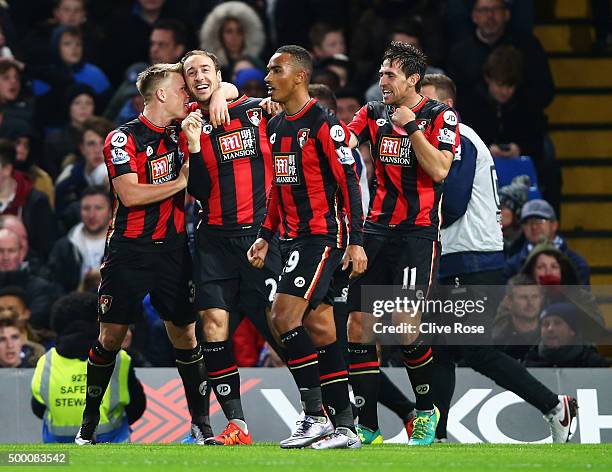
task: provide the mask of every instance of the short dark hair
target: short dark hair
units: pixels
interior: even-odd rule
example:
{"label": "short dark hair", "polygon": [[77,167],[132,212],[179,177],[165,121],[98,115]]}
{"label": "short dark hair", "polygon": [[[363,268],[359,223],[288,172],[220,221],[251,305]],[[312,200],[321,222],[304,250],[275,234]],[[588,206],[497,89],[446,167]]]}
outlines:
{"label": "short dark hair", "polygon": [[156,21],[153,25],[152,30],[158,29],[171,31],[173,35],[174,42],[177,44],[186,46],[188,42],[188,36],[187,29],[185,25],[182,21],[176,19],[170,18],[163,18]]}
{"label": "short dark hair", "polygon": [[13,316],[11,316],[0,318],[0,328],[14,327],[15,328],[21,331],[23,327],[23,322],[20,322],[18,315],[13,314]]}
{"label": "short dark hair", "polygon": [[358,102],[361,104],[363,103],[363,96],[356,89],[349,87],[345,87],[335,92],[335,94],[337,99],[346,98],[353,98]]}
{"label": "short dark hair", "polygon": [[309,79],[312,74],[313,66],[312,59],[309,52],[304,48],[300,46],[296,45],[286,45],[279,47],[276,51],[276,53],[281,54],[289,54],[292,58],[294,63],[303,68],[307,73]]}
{"label": "short dark hair", "polygon": [[19,75],[20,77],[21,75],[21,70],[18,63],[15,60],[11,59],[5,59],[1,61],[0,62],[0,75],[4,74],[10,70],[15,69]]}
{"label": "short dark hair", "polygon": [[101,185],[93,185],[85,188],[81,195],[81,200],[88,196],[100,195],[106,198],[110,207],[112,205],[112,201],[111,196],[109,190],[105,186]]}
{"label": "short dark hair", "polygon": [[218,71],[220,70],[220,64],[218,58],[214,53],[205,50],[198,49],[192,50],[186,53],[180,60],[180,62],[183,67],[183,74],[184,72],[184,64],[187,59],[192,56],[199,55],[205,56],[210,58],[215,66],[215,70]]}
{"label": "short dark hair", "polygon": [[513,294],[513,289],[518,286],[538,285],[535,279],[529,274],[519,273],[510,278],[507,283],[506,290],[506,294],[511,297]]}
{"label": "short dark hair", "polygon": [[18,298],[22,301],[23,305],[27,307],[28,305],[27,296],[25,290],[19,286],[10,285],[4,287],[0,289],[0,297],[9,296],[13,297]]}
{"label": "short dark hair", "polygon": [[15,145],[13,141],[5,138],[0,138],[0,165],[4,166],[9,165],[14,166],[16,155]]}
{"label": "short dark hair", "polygon": [[522,53],[516,48],[510,45],[502,45],[493,50],[488,57],[483,67],[483,72],[484,76],[493,81],[508,86],[516,86],[523,80],[523,72],[524,63]]}
{"label": "short dark hair", "polygon": [[425,74],[427,67],[427,58],[421,50],[414,46],[403,42],[392,41],[383,56],[383,63],[386,59],[391,63],[398,62],[403,73],[408,77],[414,74],[419,74],[419,80],[415,86],[416,92],[420,91],[421,86],[421,82]]}
{"label": "short dark hair", "polygon": [[309,95],[315,98],[320,101],[322,105],[326,107],[334,113],[336,113],[337,107],[337,102],[336,97],[334,93],[327,85],[323,84],[310,84],[308,88]]}
{"label": "short dark hair", "polygon": [[97,319],[98,307],[98,300],[97,295],[87,292],[72,292],[60,298],[52,305],[51,312],[51,327],[57,334],[61,334],[64,329],[74,322],[85,322],[95,324]]}
{"label": "short dark hair", "polygon": [[456,88],[455,84],[452,79],[447,76],[443,74],[426,74],[421,82],[421,87],[428,85],[432,86],[435,88],[440,100],[451,99],[456,102]]}
{"label": "short dark hair", "polygon": [[313,71],[311,79],[312,82],[318,84],[324,84],[329,86],[332,90],[340,88],[340,79],[338,75],[333,70],[327,69],[320,69],[318,68]]}
{"label": "short dark hair", "polygon": [[316,22],[310,29],[309,34],[309,39],[312,46],[321,46],[325,38],[328,33],[337,31],[342,32],[342,29],[338,26],[322,22]]}

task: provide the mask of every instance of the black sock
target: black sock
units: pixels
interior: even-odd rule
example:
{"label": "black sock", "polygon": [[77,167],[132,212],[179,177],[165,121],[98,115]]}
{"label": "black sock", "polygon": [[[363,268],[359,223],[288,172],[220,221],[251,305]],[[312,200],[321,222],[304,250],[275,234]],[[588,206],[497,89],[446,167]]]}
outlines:
{"label": "black sock", "polygon": [[335,427],[347,427],[355,432],[354,420],[348,390],[348,373],[341,348],[337,342],[317,348],[322,396],[324,404]]}
{"label": "black sock", "polygon": [[210,387],[200,344],[196,348],[190,349],[174,349],[177,368],[183,382],[187,403],[192,419],[192,423],[197,425],[210,424],[209,413],[209,405]]}
{"label": "black sock", "polygon": [[405,423],[410,417],[412,415],[416,404],[406,397],[401,391],[391,380],[382,369],[380,372],[380,383],[379,402],[392,411]]}
{"label": "black sock", "polygon": [[379,392],[380,378],[379,362],[376,349],[376,345],[369,345],[354,343],[349,343],[348,348],[350,361],[349,365],[350,381],[355,398],[356,405],[359,409],[359,424],[375,431],[379,428],[378,422],[377,405]]}
{"label": "black sock", "polygon": [[287,360],[287,364],[299,390],[301,398],[302,406],[306,415],[315,416],[324,416],[319,376],[318,361],[317,355],[310,339],[303,326],[300,326],[281,335],[281,340],[286,348]]}
{"label": "black sock", "polygon": [[242,408],[240,396],[240,378],[238,368],[233,354],[229,346],[228,340],[220,342],[206,342],[203,349],[204,357],[208,371],[208,378],[211,383],[217,399],[221,406],[228,420],[237,419],[244,421],[244,414]]}
{"label": "black sock", "polygon": [[84,413],[84,417],[88,417],[99,418],[99,411],[102,400],[108,386],[115,367],[115,361],[118,351],[109,351],[103,348],[98,339],[89,350],[87,366],[87,380],[86,401]]}
{"label": "black sock", "polygon": [[415,395],[417,410],[433,410],[433,398],[431,390],[433,366],[433,352],[430,346],[423,344],[422,340],[418,338],[412,345],[402,347],[403,360]]}

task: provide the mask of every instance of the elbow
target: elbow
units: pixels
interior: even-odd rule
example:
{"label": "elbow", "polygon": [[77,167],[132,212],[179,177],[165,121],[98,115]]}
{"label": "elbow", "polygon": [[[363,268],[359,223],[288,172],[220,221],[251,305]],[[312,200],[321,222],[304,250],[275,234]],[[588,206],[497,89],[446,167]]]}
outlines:
{"label": "elbow", "polygon": [[432,174],[431,176],[430,176],[435,183],[441,183],[447,176],[449,172],[449,169],[445,169],[441,168],[440,169],[436,169]]}
{"label": "elbow", "polygon": [[124,206],[128,208],[135,207],[140,205],[142,204],[138,201],[136,196],[129,192],[127,192],[122,195],[119,195],[119,197]]}

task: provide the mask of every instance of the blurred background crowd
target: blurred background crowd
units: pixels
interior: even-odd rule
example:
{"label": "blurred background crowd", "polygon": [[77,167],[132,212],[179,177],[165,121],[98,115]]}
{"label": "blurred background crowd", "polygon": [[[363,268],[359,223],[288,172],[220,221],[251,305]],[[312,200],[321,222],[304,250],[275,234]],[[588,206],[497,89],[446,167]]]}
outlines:
{"label": "blurred background crowd", "polygon": [[[500,182],[507,182],[499,190],[506,258],[507,291],[495,320],[494,342],[502,349],[531,366],[607,366],[606,348],[592,343],[605,344],[605,306],[591,292],[591,263],[569,245],[561,232],[562,174],[546,111],[557,93],[546,50],[532,31],[537,14],[530,0],[300,0],[213,1],[209,0],[0,0],[0,367],[33,367],[40,356],[57,342],[52,315],[61,309],[53,304],[63,295],[75,291],[96,292],[111,208],[108,179],[102,151],[106,135],[118,125],[137,117],[144,105],[135,87],[136,75],[150,64],[178,61],[188,50],[201,47],[218,55],[224,80],[233,82],[244,95],[266,97],[265,64],[277,46],[296,43],[310,49],[316,65],[311,82],[328,85],[337,97],[337,116],[347,122],[366,101],[382,99],[377,83],[380,59],[390,40],[408,42],[424,49],[430,61],[428,73],[447,73],[457,85],[456,107],[463,121],[475,129],[497,159]],[[132,327],[124,344],[136,366],[174,366],[174,355],[159,317],[147,299],[143,301],[143,319]],[[243,320],[234,337],[241,347],[235,354],[241,366],[273,366],[280,362],[248,320]],[[607,55],[612,43],[609,1],[586,2],[595,14],[592,54]],[[573,285],[573,303],[559,302],[549,286]],[[369,149],[361,149],[367,163]]]}

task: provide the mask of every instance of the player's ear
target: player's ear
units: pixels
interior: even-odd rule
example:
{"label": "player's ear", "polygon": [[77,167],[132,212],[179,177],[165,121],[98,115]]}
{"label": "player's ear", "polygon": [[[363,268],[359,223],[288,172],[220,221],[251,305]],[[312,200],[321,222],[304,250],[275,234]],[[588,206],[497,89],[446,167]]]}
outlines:
{"label": "player's ear", "polygon": [[217,78],[220,84],[222,82],[222,78],[221,71],[219,70],[217,70]]}
{"label": "player's ear", "polygon": [[158,88],[155,93],[156,98],[161,102],[165,102],[167,97],[166,92],[164,88]]}
{"label": "player's ear", "polygon": [[409,76],[408,79],[410,86],[415,87],[416,85],[419,81],[421,79],[420,74],[413,74]]}

